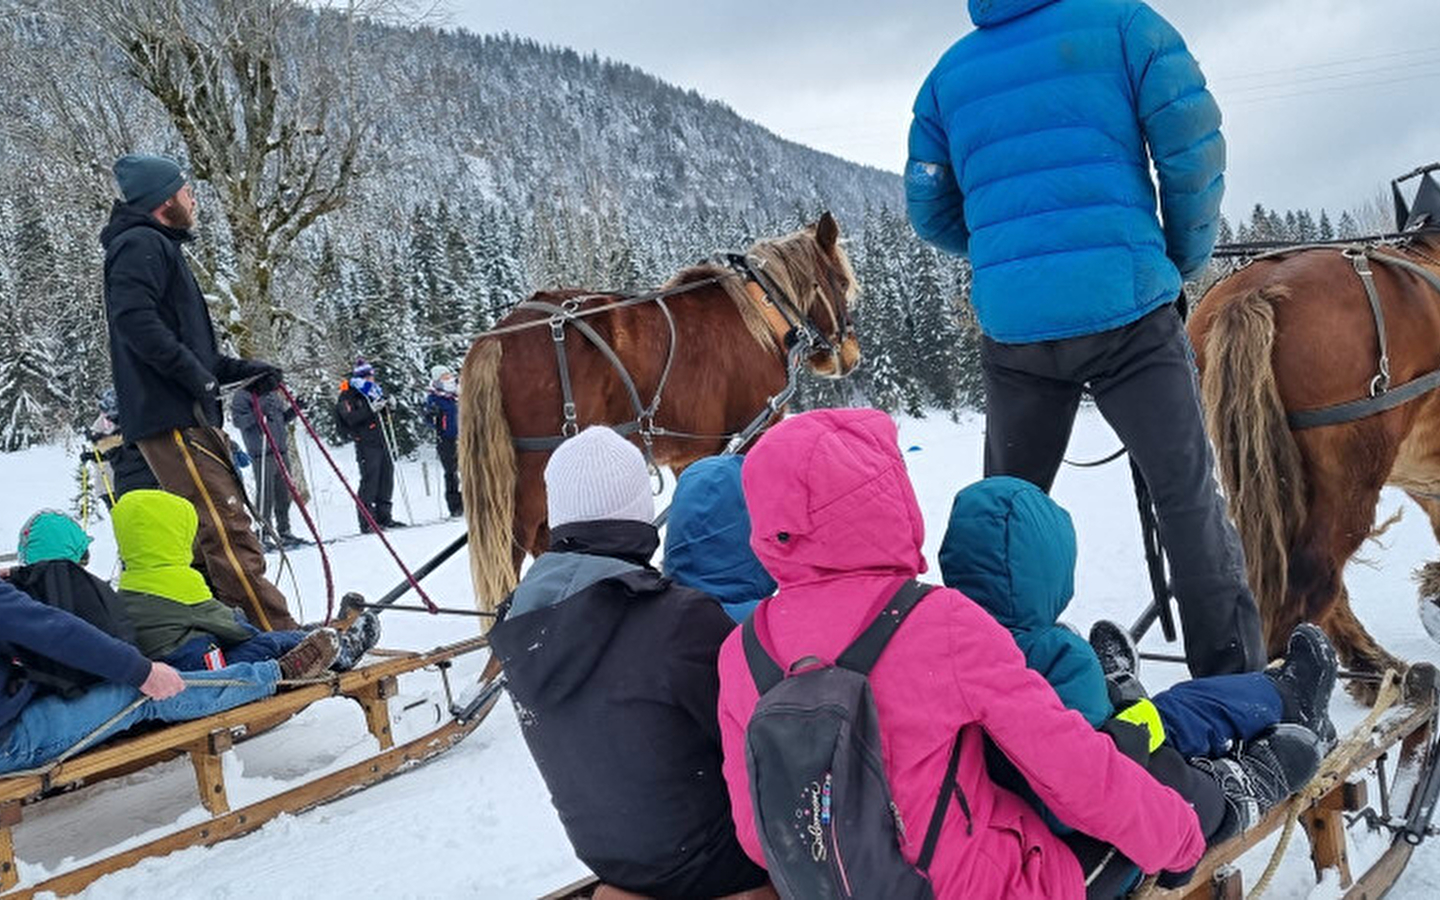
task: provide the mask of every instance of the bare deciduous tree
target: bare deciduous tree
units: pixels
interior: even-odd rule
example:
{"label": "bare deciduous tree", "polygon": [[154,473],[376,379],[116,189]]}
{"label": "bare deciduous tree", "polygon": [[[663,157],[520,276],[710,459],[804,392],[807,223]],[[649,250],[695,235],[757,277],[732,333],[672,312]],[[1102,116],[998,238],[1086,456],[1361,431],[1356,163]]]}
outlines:
{"label": "bare deciduous tree", "polygon": [[[213,191],[227,234],[228,256],[212,253],[196,262],[209,291],[220,300],[219,318],[242,354],[270,356],[293,319],[276,297],[274,279],[300,235],[347,202],[374,152],[367,106],[377,100],[359,88],[357,40],[373,18],[392,20],[412,10],[403,0],[356,0],[308,5],[288,0],[49,0],[45,8],[102,36],[112,58],[96,53],[96,67],[117,67],[152,100],[183,142],[193,176]],[[91,88],[42,80],[43,98],[77,159],[96,172],[129,137],[114,87]],[[104,71],[97,71],[97,85],[107,85]]]}

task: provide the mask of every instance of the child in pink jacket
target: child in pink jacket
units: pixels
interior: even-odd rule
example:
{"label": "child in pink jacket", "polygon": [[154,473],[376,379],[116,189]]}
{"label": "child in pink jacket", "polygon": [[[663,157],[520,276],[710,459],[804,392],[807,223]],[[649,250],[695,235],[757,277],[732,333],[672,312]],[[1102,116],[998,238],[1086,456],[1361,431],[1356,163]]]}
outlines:
{"label": "child in pink jacket", "polygon": [[[1075,828],[1115,847],[1147,872],[1189,869],[1206,848],[1195,813],[1176,793],[1156,782],[1078,714],[1065,708],[1047,683],[1028,667],[1008,631],[958,591],[939,588],[917,605],[869,675],[882,732],[886,777],[904,822],[929,822],[957,731],[962,734],[957,799],[951,803],[929,873],[937,898],[1041,898],[1059,900],[1086,896],[1080,861],[1027,804],[990,781],[983,758],[986,733],[1018,767],[1044,803]],[[742,474],[752,524],[751,546],[779,585],[779,593],[756,609],[755,622],[763,647],[784,668],[810,654],[829,662],[865,628],[905,580],[924,572],[922,520],[889,417],[873,409],[820,410],[788,419],[766,433],[747,457]],[[744,732],[758,697],[736,629],[721,648],[719,715],[724,753],[724,771],[740,843],[753,860],[764,865],[748,789]],[[913,828],[902,839],[902,852],[912,863],[919,856],[924,829]]]}

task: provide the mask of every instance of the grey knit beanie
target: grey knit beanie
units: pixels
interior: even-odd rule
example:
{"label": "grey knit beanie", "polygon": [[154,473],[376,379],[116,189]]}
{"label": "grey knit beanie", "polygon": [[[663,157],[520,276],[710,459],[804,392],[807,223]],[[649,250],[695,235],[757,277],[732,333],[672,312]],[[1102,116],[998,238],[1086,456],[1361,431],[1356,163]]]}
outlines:
{"label": "grey knit beanie", "polygon": [[654,517],[654,505],[649,474],[640,450],[606,426],[592,426],[561,444],[553,453],[545,469],[549,526],[553,528],[573,522],[597,520],[628,520],[650,523]]}
{"label": "grey knit beanie", "polygon": [[118,185],[125,203],[148,212],[157,208],[181,189],[185,183],[185,177],[180,167],[175,161],[161,156],[137,154],[127,154],[116,161],[113,168]]}

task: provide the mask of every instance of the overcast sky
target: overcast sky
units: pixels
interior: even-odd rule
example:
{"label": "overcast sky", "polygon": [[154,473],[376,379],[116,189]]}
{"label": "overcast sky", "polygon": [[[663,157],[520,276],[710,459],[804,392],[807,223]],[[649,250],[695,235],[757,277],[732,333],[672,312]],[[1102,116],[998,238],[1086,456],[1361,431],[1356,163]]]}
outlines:
{"label": "overcast sky", "polygon": [[[1377,195],[1392,176],[1440,158],[1440,3],[1424,0],[1150,0],[1186,37],[1222,107],[1229,150],[1227,214],[1242,217],[1256,201],[1275,208],[1352,208]],[[780,135],[848,159],[897,172],[903,163],[910,105],[921,81],[944,49],[971,28],[964,0],[911,0],[907,3],[847,0],[449,0],[449,22],[482,33],[506,31],[628,62],[682,87],[698,89]]]}

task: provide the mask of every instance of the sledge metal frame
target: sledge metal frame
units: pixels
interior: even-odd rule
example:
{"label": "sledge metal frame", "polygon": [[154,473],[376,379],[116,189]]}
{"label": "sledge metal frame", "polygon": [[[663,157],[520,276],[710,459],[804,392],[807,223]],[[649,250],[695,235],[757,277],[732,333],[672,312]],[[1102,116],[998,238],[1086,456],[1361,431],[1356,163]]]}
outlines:
{"label": "sledge metal frame", "polygon": [[[46,890],[64,896],[80,891],[96,879],[150,857],[162,856],[190,846],[206,846],[251,832],[282,813],[299,813],[369,786],[449,750],[475,729],[495,706],[503,686],[503,678],[482,676],[482,687],[464,708],[450,704],[450,720],[424,735],[397,747],[390,729],[389,700],[396,692],[398,675],[433,667],[438,669],[449,698],[448,670],[454,658],[489,646],[482,635],[422,652],[386,656],[377,662],[211,716],[167,726],[131,737],[122,737],[64,761],[45,774],[0,778],[0,900],[26,900]],[[25,887],[18,887],[12,829],[21,822],[23,807],[39,803],[56,792],[131,773],[184,753],[190,755],[200,800],[211,819]],[[229,809],[221,757],[236,740],[273,727],[315,702],[331,697],[346,697],[356,701],[380,750],[374,756],[237,810]]]}

